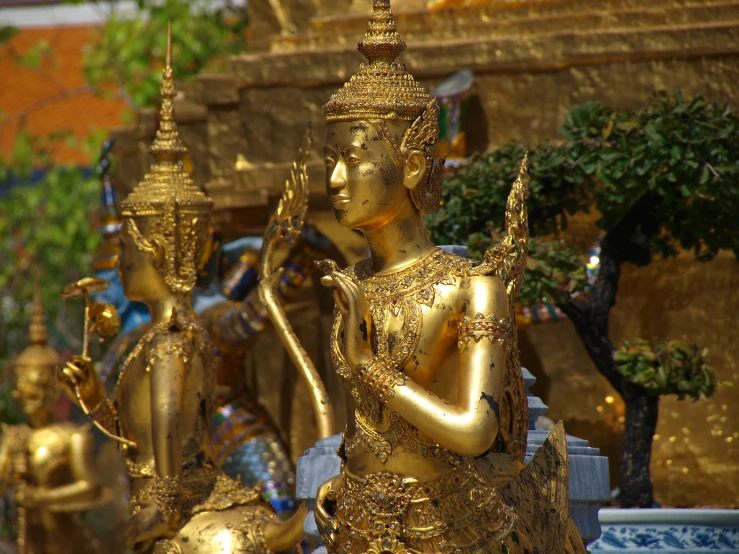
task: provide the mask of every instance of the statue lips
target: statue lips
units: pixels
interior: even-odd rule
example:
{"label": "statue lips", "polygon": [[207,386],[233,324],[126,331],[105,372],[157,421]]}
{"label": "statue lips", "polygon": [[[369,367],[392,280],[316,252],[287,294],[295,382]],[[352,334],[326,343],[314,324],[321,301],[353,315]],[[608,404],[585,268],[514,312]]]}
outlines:
{"label": "statue lips", "polygon": [[351,196],[340,195],[336,195],[331,197],[331,202],[333,206],[337,208],[346,204],[351,200]]}

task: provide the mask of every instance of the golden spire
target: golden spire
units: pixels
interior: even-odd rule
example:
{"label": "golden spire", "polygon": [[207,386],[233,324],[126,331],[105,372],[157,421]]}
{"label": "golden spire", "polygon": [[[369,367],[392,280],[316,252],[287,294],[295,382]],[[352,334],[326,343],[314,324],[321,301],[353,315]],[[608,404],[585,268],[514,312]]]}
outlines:
{"label": "golden spire", "polygon": [[368,60],[370,64],[379,62],[390,64],[406,49],[406,44],[398,33],[389,0],[373,0],[373,11],[370,17],[366,34],[356,47]]}
{"label": "golden spire", "polygon": [[369,63],[361,65],[359,70],[343,88],[333,95],[323,109],[327,122],[350,121],[365,119],[380,119],[413,121],[423,114],[431,99],[430,95],[422,88],[406,70],[405,65],[394,61],[405,50],[406,44],[398,33],[389,0],[373,0],[373,11],[369,21],[367,32],[356,48],[367,58]]}
{"label": "golden spire", "polygon": [[162,101],[160,111],[160,119],[155,138],[149,150],[155,160],[145,177],[121,204],[122,217],[151,216],[161,214],[166,206],[176,204],[178,209],[193,212],[210,212],[213,202],[195,184],[184,169],[182,161],[187,151],[179,136],[174,116],[174,99],[176,95],[172,64],[171,21],[168,27],[166,63],[163,73],[161,89]]}
{"label": "golden spire", "polygon": [[157,163],[165,160],[176,161],[181,161],[187,153],[187,149],[181,141],[174,117],[174,99],[176,95],[175,85],[173,76],[172,61],[171,20],[168,25],[166,59],[160,91],[162,98],[159,126],[157,130],[155,139],[149,150]]}
{"label": "golden spire", "polygon": [[34,277],[34,297],[28,336],[29,344],[18,357],[14,365],[16,373],[28,374],[28,371],[42,371],[45,377],[52,378],[54,368],[60,363],[61,359],[56,351],[47,345],[49,337],[45,320],[40,288],[40,277],[38,271]]}
{"label": "golden spire", "polygon": [[47,328],[45,322],[44,311],[41,297],[40,282],[37,272],[34,278],[34,294],[32,311],[28,337],[30,345],[46,346],[49,338]]}

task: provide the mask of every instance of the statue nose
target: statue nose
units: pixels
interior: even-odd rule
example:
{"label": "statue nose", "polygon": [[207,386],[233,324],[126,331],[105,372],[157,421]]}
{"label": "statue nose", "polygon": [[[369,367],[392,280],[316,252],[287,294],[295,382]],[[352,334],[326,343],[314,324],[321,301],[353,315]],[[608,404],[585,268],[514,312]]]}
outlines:
{"label": "statue nose", "polygon": [[332,194],[336,194],[342,191],[346,186],[346,165],[341,161],[336,164],[330,178],[330,186]]}

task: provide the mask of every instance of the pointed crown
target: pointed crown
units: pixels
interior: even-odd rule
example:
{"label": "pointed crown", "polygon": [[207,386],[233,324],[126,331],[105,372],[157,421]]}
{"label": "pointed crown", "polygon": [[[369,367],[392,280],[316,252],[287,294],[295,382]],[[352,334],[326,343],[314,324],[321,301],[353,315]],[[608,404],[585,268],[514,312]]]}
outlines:
{"label": "pointed crown", "polygon": [[373,11],[369,21],[367,31],[357,47],[369,62],[361,64],[359,70],[329,101],[323,108],[327,122],[350,121],[380,119],[413,121],[423,114],[432,98],[406,69],[405,65],[394,61],[406,48],[406,44],[398,33],[389,0],[373,0]]}
{"label": "pointed crown", "polygon": [[[162,102],[160,113],[160,124],[150,150],[155,161],[144,178],[121,204],[121,213],[128,231],[136,245],[142,251],[150,252],[154,257],[154,263],[168,285],[176,292],[189,292],[195,285],[202,252],[208,239],[213,201],[195,185],[183,166],[182,160],[187,151],[179,136],[174,116],[174,105],[175,89],[171,64],[171,26],[170,22],[167,40],[167,55],[161,88]],[[149,218],[154,221],[144,237],[134,218]]]}
{"label": "pointed crown", "polygon": [[174,109],[175,87],[171,62],[171,22],[168,30],[166,64],[163,73],[161,89],[162,102],[160,110],[160,123],[154,140],[149,150],[154,159],[154,163],[144,178],[121,204],[121,216],[126,217],[143,217],[162,214],[168,207],[173,207],[179,211],[193,213],[205,212],[210,213],[214,202],[197,187],[184,169],[182,161],[188,151],[179,137],[177,125],[174,119]]}
{"label": "pointed crown", "polygon": [[[16,373],[20,375],[31,370],[53,371],[62,360],[56,351],[47,345],[49,336],[46,326],[38,279],[36,278],[35,283],[34,298],[28,336],[29,346],[19,355],[14,364]],[[48,376],[54,376],[50,372]]]}

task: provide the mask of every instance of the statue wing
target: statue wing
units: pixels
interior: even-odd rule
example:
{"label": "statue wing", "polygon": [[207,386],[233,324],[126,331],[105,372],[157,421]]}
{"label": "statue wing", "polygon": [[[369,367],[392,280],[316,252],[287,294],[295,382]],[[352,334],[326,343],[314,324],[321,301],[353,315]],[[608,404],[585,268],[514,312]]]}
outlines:
{"label": "statue wing", "polygon": [[511,309],[515,307],[524,277],[528,252],[529,237],[528,214],[526,202],[530,194],[529,158],[527,153],[522,160],[517,177],[513,185],[507,201],[505,217],[505,234],[502,242],[485,252],[483,263],[470,271],[479,275],[497,275],[502,279],[506,286],[508,292]]}

